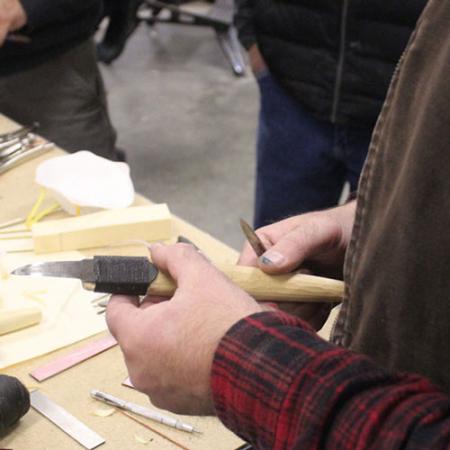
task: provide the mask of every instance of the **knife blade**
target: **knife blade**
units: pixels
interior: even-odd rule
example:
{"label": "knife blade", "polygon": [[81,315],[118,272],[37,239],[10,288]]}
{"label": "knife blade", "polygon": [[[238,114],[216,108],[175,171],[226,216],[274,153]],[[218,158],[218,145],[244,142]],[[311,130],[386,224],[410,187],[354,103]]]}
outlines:
{"label": "knife blade", "polygon": [[[171,297],[177,288],[176,284],[172,278],[161,272],[145,257],[94,256],[94,258],[77,261],[43,262],[20,267],[13,271],[12,275],[42,276],[76,278],[80,279],[85,289],[104,293],[130,295],[144,295],[148,294],[165,297]],[[257,300],[284,301],[296,302],[301,301],[321,301],[338,302],[342,300],[344,285],[342,281],[302,274],[269,275],[254,267],[249,267],[226,264],[216,266],[236,284]]]}
{"label": "knife blade", "polygon": [[264,254],[267,250],[263,243],[259,237],[253,229],[246,221],[241,218],[240,223],[241,228],[251,247],[252,247],[256,254],[258,258]]}
{"label": "knife blade", "polygon": [[80,279],[85,289],[105,293],[131,295],[145,295],[150,285],[158,274],[158,270],[146,257],[97,256],[92,259],[85,259],[78,261],[43,262],[31,264],[17,268],[11,273],[14,275],[43,276],[52,277],[75,278]]}

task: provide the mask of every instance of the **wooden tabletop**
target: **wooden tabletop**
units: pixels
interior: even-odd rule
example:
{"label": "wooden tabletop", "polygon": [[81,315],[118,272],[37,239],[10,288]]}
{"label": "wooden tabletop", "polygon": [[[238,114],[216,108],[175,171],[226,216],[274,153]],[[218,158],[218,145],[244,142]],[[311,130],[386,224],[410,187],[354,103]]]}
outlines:
{"label": "wooden tabletop", "polygon": [[[6,369],[1,372],[18,377],[29,389],[36,387],[107,440],[100,448],[109,449],[177,449],[178,447],[119,413],[106,417],[99,417],[93,412],[102,405],[89,397],[90,389],[98,389],[143,405],[148,404],[148,397],[120,384],[128,376],[119,347],[113,348],[60,374],[39,384],[28,375],[31,370],[66,353],[100,337],[103,333],[82,342],[35,359]],[[45,154],[35,158],[0,176],[0,223],[26,216],[37,198],[38,188],[34,181],[34,175],[37,165],[45,159],[62,154],[62,149],[55,148]],[[16,450],[66,450],[83,448],[46,419],[33,410],[30,411],[9,434],[0,441],[0,448],[8,448]],[[147,423],[190,450],[233,450],[241,444],[241,440],[225,428],[215,417],[182,417],[183,420],[195,426],[203,434],[193,435],[166,427],[149,421]],[[174,236],[182,235],[190,239],[214,261],[223,262],[236,262],[237,252],[206,233],[175,216],[174,221]],[[121,247],[113,252],[125,255],[143,255],[143,249],[138,247]],[[14,129],[18,126],[0,114],[0,134]],[[136,204],[143,204],[151,202],[139,195],[136,200]],[[112,253],[110,249],[101,249],[102,254]],[[150,441],[144,445],[139,438],[143,438]],[[94,251],[86,251],[85,255],[92,255]]]}

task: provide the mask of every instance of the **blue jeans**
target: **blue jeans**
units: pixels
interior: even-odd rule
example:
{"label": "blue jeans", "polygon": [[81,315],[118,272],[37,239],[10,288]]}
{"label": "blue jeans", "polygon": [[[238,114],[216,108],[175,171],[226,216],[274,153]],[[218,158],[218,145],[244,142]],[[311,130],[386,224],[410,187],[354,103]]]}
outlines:
{"label": "blue jeans", "polygon": [[360,173],[366,157],[371,137],[372,129],[337,125],[316,119],[282,89],[268,71],[257,75],[261,98],[257,144],[257,166],[255,211],[254,224],[256,228],[293,215],[334,206],[338,203],[345,182],[349,181],[351,191],[356,190]]}

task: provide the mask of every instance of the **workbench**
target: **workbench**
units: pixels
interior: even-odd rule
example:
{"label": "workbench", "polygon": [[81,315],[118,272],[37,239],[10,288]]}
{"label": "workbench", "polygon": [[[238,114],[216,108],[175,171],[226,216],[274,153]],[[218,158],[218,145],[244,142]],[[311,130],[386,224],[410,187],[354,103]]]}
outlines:
{"label": "workbench", "polygon": [[[99,449],[177,449],[178,447],[119,413],[106,417],[100,417],[94,414],[95,409],[103,406],[90,397],[89,393],[92,388],[101,390],[142,405],[148,404],[148,398],[144,395],[120,384],[128,375],[119,346],[117,346],[39,384],[28,375],[31,370],[39,366],[103,336],[106,332],[49,354],[8,368],[1,372],[19,378],[29,389],[37,388],[107,440]],[[34,203],[38,194],[38,188],[34,182],[34,174],[37,166],[42,160],[63,154],[62,149],[56,148],[35,158],[0,176],[0,222],[4,222],[27,215]],[[0,441],[0,448],[19,450],[60,450],[81,449],[82,447],[36,411],[31,410],[9,434]],[[215,417],[180,417],[200,430],[202,434],[188,434],[147,420],[148,424],[188,448],[194,450],[232,450],[243,444],[241,440],[223,426]],[[178,218],[173,218],[174,236],[182,235],[193,241],[212,261],[234,263],[237,258],[237,252],[206,233]],[[81,253],[90,256],[94,254],[113,254],[144,256],[147,252],[141,247],[119,247],[115,249],[97,249]],[[0,114],[0,134],[14,129],[18,126]],[[137,195],[136,205],[150,203],[148,199]],[[136,439],[136,434],[152,440],[145,445]]]}

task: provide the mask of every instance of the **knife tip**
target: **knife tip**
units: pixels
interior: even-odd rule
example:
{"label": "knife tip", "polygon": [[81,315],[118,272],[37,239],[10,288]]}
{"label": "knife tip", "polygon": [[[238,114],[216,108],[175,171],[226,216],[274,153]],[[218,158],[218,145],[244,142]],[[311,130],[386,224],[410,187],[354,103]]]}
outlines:
{"label": "knife tip", "polygon": [[11,272],[11,275],[20,275],[18,276],[25,275],[30,275],[32,272],[32,265],[30,264],[28,265],[22,266],[15,269]]}

